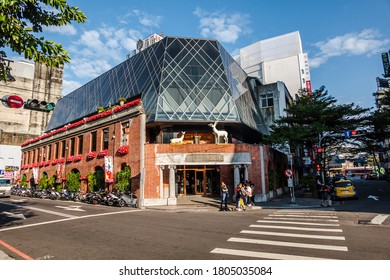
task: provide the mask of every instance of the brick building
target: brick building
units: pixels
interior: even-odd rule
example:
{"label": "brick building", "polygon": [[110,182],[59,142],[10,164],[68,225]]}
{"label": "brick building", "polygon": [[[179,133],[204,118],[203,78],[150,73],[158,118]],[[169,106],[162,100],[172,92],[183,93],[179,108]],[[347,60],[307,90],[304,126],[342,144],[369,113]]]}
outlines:
{"label": "brick building", "polygon": [[57,182],[65,185],[68,172],[81,174],[82,189],[87,190],[87,174],[101,169],[105,174],[105,188],[114,189],[116,184],[110,174],[115,174],[126,166],[131,168],[131,190],[137,193],[142,205],[153,205],[176,204],[177,196],[192,195],[219,195],[219,183],[224,180],[232,188],[241,181],[250,180],[255,184],[256,200],[264,199],[273,185],[284,186],[283,171],[287,166],[286,156],[261,144],[263,135],[268,133],[259,105],[258,87],[216,40],[166,37],[129,58],[122,63],[59,100],[45,134],[22,143],[22,176],[38,180],[45,174],[50,177],[57,174]]}

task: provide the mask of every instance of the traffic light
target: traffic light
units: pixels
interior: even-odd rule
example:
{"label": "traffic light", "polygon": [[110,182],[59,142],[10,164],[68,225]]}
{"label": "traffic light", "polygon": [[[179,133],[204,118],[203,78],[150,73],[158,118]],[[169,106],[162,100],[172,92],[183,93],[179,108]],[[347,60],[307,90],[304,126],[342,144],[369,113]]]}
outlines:
{"label": "traffic light", "polygon": [[323,151],[323,150],[320,146],[318,149],[317,147],[317,152],[320,153],[324,152]]}
{"label": "traffic light", "polygon": [[48,103],[47,101],[40,101],[36,99],[28,99],[24,104],[24,109],[34,110],[36,111],[49,112],[53,110],[55,106],[55,103],[51,102]]}
{"label": "traffic light", "polygon": [[321,171],[321,165],[319,164],[316,165],[316,170],[319,171]]}

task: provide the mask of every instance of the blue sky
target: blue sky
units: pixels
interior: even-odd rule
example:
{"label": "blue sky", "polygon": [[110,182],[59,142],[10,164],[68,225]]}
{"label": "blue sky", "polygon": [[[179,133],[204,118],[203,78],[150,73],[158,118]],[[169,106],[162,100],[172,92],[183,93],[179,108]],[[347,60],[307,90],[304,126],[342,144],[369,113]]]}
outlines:
{"label": "blue sky", "polygon": [[308,53],[311,74],[312,88],[317,89],[324,84],[330,95],[337,99],[339,103],[352,103],[366,108],[375,106],[373,94],[376,90],[376,78],[384,73],[380,53],[390,51],[390,31],[389,24],[390,0],[339,0],[317,1],[303,0],[287,1],[275,0],[271,1],[255,0],[230,1],[214,0],[170,0],[158,1],[146,0],[138,1],[112,0],[108,1],[98,0],[91,1],[71,0],[68,4],[79,7],[88,18],[85,24],[75,24],[66,27],[45,29],[45,37],[62,44],[70,53],[72,60],[70,64],[65,66],[64,77],[64,95],[84,84],[123,61],[128,53],[135,49],[137,40],[153,33],[163,33],[170,36],[197,37],[217,39],[231,55],[241,48],[255,42],[295,31],[300,32],[304,52]]}

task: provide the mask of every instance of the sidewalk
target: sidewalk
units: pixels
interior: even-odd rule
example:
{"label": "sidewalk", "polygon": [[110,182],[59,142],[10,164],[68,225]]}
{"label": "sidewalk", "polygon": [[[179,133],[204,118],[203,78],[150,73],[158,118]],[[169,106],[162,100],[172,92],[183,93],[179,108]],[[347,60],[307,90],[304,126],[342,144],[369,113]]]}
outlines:
{"label": "sidewalk", "polygon": [[[190,196],[177,197],[177,205],[149,206],[145,207],[145,209],[160,211],[181,212],[189,212],[212,211],[219,211],[220,205],[220,197]],[[274,199],[267,202],[257,202],[253,207],[247,207],[247,210],[251,211],[256,210],[273,208],[278,209],[315,208],[321,208],[321,200],[317,198],[308,198],[304,197],[302,193],[297,193],[294,204],[291,200],[290,194],[285,193],[280,196]],[[235,203],[231,202],[230,201],[229,206],[231,210],[235,208]]]}

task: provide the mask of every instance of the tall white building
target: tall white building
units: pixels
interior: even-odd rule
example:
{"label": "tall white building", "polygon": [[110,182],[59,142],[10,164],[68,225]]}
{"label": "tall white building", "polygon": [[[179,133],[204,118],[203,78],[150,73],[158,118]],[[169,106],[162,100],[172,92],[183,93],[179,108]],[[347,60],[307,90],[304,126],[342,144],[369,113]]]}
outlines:
{"label": "tall white building", "polygon": [[300,89],[306,89],[310,94],[311,90],[310,73],[307,53],[303,53],[301,40],[299,32],[298,31],[260,41],[252,44],[239,50],[239,54],[235,58],[248,75],[259,78],[263,85],[274,83],[280,81],[284,82],[289,92],[293,96],[298,93]]}

